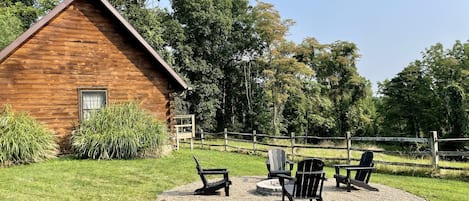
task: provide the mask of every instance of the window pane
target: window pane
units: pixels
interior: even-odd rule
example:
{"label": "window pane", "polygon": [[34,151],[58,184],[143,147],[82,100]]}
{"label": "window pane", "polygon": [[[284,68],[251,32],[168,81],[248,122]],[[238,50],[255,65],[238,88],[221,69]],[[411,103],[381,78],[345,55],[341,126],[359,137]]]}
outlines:
{"label": "window pane", "polygon": [[81,102],[82,108],[82,112],[81,110],[82,118],[83,119],[88,119],[93,112],[98,111],[98,110],[106,105],[106,91],[83,91],[81,92],[82,98]]}
{"label": "window pane", "polygon": [[99,109],[105,105],[105,92],[83,92],[82,95],[83,100],[82,101],[82,106],[84,110],[91,109]]}

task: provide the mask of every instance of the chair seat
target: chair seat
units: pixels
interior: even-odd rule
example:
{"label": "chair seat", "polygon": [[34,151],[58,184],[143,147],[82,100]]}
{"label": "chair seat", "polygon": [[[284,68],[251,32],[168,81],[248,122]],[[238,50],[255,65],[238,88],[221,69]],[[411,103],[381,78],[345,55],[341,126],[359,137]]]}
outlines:
{"label": "chair seat", "polygon": [[216,181],[208,183],[207,182],[206,188],[211,188],[209,189],[213,188],[224,187],[225,185],[228,186],[232,184],[232,182],[230,181],[226,181],[225,183],[225,180],[218,180],[220,181]]}
{"label": "chair seat", "polygon": [[334,178],[339,179],[337,180],[343,181],[347,179],[347,176],[336,174],[334,174]]}

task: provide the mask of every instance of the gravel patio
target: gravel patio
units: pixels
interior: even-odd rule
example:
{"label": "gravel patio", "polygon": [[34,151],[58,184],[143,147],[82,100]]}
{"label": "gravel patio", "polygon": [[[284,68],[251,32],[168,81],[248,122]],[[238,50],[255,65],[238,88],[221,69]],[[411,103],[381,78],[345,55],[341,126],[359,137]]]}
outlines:
{"label": "gravel patio", "polygon": [[[224,196],[223,190],[220,190],[220,195],[210,195],[206,196],[196,195],[193,194],[194,190],[202,186],[202,182],[200,181],[195,182],[174,188],[163,193],[158,196],[157,201],[216,201],[220,200],[235,201],[249,200],[252,201],[281,201],[281,195],[273,196],[265,196],[256,192],[256,183],[265,179],[265,176],[244,176],[242,177],[235,177],[231,178],[232,184],[229,197]],[[347,192],[343,184],[340,189],[335,187],[335,179],[328,178],[324,183],[322,196],[325,201],[392,201],[396,200],[415,201],[423,201],[424,199],[404,191],[379,184],[370,184],[374,187],[378,188],[380,192],[369,191],[365,189],[357,188],[351,192]]]}

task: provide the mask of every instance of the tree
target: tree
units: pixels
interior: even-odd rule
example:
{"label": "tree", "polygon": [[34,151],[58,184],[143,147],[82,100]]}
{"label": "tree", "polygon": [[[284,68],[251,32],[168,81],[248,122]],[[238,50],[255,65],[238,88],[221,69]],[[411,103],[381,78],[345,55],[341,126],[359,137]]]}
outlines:
{"label": "tree", "polygon": [[14,15],[9,9],[5,7],[6,8],[0,8],[0,50],[7,46],[9,44],[18,36],[23,32],[22,24],[21,20]]}
{"label": "tree", "polygon": [[284,119],[282,115],[286,101],[291,94],[297,94],[301,93],[301,79],[313,72],[303,63],[298,61],[293,57],[297,47],[293,42],[287,42],[285,38],[288,31],[288,27],[294,23],[290,20],[281,20],[279,13],[274,8],[272,4],[259,2],[255,8],[256,20],[256,29],[260,40],[264,47],[264,52],[263,56],[259,58],[258,62],[263,66],[263,82],[267,99],[272,110],[272,128],[271,133],[275,135],[280,135],[280,133],[285,131]]}
{"label": "tree", "polygon": [[327,51],[319,49],[313,52],[315,55],[310,65],[315,72],[318,83],[324,86],[322,94],[330,98],[333,105],[334,111],[334,118],[336,123],[335,130],[330,133],[337,135],[343,135],[348,131],[352,131],[352,128],[358,126],[354,125],[353,126],[352,117],[350,113],[352,108],[357,107],[359,102],[365,98],[371,96],[371,87],[368,81],[357,73],[356,60],[359,58],[358,49],[355,44],[343,41],[338,41],[327,46]]}
{"label": "tree", "polygon": [[174,54],[177,59],[175,64],[180,67],[179,71],[188,78],[193,89],[193,91],[187,94],[185,100],[189,102],[188,106],[189,111],[195,113],[198,121],[201,122],[202,127],[211,130],[217,128],[217,119],[222,119],[220,126],[225,122],[226,108],[230,109],[227,103],[227,91],[230,81],[225,79],[228,66],[236,66],[233,62],[242,55],[238,45],[233,40],[243,35],[238,35],[242,30],[242,22],[237,24],[242,17],[243,13],[247,11],[247,6],[246,1],[233,1],[225,0],[221,1],[207,0],[200,1],[174,0],[172,4],[173,11],[174,29],[181,30],[184,36],[172,41],[171,45],[174,50]]}
{"label": "tree", "polygon": [[142,36],[145,40],[154,49],[158,51],[165,59],[169,59],[167,53],[164,48],[165,41],[163,39],[163,28],[162,24],[163,18],[167,11],[157,8],[149,8],[145,6],[150,4],[151,0],[135,0],[131,1],[125,0],[110,0],[110,2],[119,12]]}
{"label": "tree", "polygon": [[382,90],[384,106],[380,112],[384,113],[384,122],[388,128],[388,132],[402,133],[406,136],[410,135],[417,137],[421,137],[422,134],[427,133],[435,126],[438,126],[438,121],[435,114],[438,112],[438,103],[435,95],[431,88],[431,79],[424,74],[422,63],[420,61],[416,61],[407,67],[394,78],[393,79],[382,84]]}
{"label": "tree", "polygon": [[24,0],[20,1],[4,0],[0,0],[0,50],[7,46],[9,44],[34,23],[39,17],[43,15],[55,6],[59,2],[56,0]]}

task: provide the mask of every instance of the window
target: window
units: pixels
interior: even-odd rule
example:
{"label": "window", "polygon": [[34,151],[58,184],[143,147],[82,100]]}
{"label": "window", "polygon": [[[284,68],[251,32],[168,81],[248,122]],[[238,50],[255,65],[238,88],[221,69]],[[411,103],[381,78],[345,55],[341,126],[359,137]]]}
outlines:
{"label": "window", "polygon": [[107,103],[107,90],[103,89],[95,89],[91,90],[79,90],[80,112],[80,120],[85,120],[89,118],[91,114],[92,113],[99,110],[100,108],[104,107]]}

